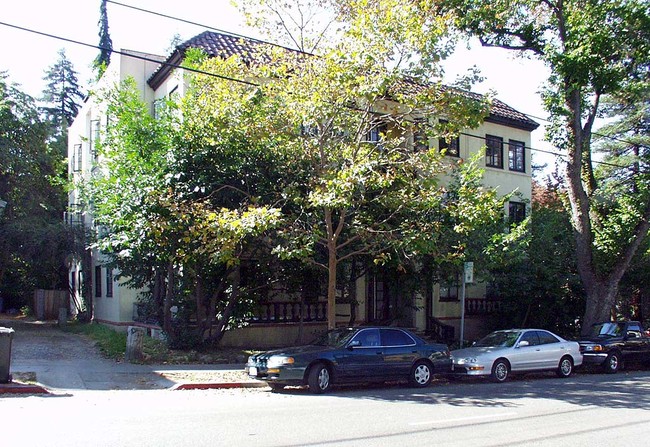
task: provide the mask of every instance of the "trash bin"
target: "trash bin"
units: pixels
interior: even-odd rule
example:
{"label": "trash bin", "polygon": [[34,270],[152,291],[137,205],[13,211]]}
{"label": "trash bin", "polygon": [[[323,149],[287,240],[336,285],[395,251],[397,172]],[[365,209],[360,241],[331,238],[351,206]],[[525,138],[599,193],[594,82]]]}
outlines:
{"label": "trash bin", "polygon": [[12,328],[0,327],[0,383],[7,383],[11,382],[10,368],[11,352],[11,347],[14,331]]}

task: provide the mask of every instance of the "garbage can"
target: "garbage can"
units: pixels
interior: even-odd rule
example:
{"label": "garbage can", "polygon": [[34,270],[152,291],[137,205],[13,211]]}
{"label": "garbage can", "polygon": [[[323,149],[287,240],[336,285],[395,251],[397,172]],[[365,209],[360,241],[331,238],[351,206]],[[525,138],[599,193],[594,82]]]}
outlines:
{"label": "garbage can", "polygon": [[14,329],[10,328],[0,327],[0,383],[7,383],[11,382],[10,368],[11,352],[11,346],[14,333]]}

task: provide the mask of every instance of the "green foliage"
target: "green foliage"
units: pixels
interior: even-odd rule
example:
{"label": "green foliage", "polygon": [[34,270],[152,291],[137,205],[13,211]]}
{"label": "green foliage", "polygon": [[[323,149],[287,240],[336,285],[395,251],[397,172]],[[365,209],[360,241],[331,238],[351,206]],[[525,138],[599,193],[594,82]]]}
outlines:
{"label": "green foliage", "polygon": [[97,72],[97,79],[101,78],[101,77],[110,63],[110,60],[112,52],[112,40],[109,33],[109,29],[107,9],[107,0],[101,0],[100,9],[100,18],[98,22],[99,28],[99,42],[100,52],[93,62],[93,66]]}
{"label": "green foliage", "polygon": [[63,261],[70,251],[73,238],[70,232],[62,223],[62,217],[65,207],[66,195],[60,175],[60,169],[64,163],[63,154],[48,143],[52,140],[49,126],[41,119],[35,100],[22,92],[17,87],[6,83],[6,78],[3,74],[0,78],[0,198],[8,203],[0,215],[0,292],[16,308],[30,301],[35,288],[67,288],[67,275]]}
{"label": "green foliage", "polygon": [[581,286],[574,255],[575,250],[569,216],[563,207],[557,189],[549,185],[535,185],[531,216],[524,223],[511,227],[510,232],[493,245],[488,253],[490,259],[491,292],[502,300],[501,308],[491,321],[495,328],[514,327],[541,327],[569,336],[577,335],[580,327],[579,317],[584,307],[584,290]]}
{"label": "green foliage", "polygon": [[[581,278],[587,294],[584,322],[586,328],[596,321],[609,318],[615,302],[619,282],[649,230],[650,202],[646,196],[618,198],[616,207],[607,204],[606,182],[598,178],[594,168],[592,141],[595,120],[602,114],[601,102],[605,94],[625,98],[634,97],[647,88],[650,63],[650,16],[647,2],[642,0],[541,2],[530,0],[499,0],[488,2],[472,0],[444,0],[438,3],[438,10],[453,17],[455,26],[463,32],[479,38],[483,44],[532,54],[545,62],[552,71],[542,95],[551,119],[547,139],[566,151],[567,160],[565,172],[567,196],[576,243],[576,259]],[[598,210],[603,206],[609,210],[605,216]]]}
{"label": "green foliage", "polygon": [[53,136],[64,136],[68,127],[77,115],[81,102],[84,97],[77,80],[77,74],[72,64],[67,58],[64,49],[58,51],[59,59],[46,71],[44,79],[47,83],[44,91],[42,100],[45,104],[42,109],[46,115],[46,119],[50,122],[53,128],[52,132]]}

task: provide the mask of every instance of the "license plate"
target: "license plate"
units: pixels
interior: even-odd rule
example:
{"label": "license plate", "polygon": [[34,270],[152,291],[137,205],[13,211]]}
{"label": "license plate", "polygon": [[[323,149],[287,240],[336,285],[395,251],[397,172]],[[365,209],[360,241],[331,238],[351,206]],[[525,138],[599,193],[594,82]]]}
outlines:
{"label": "license plate", "polygon": [[249,367],[249,372],[248,370],[249,375],[253,376],[257,376],[257,368],[255,367]]}

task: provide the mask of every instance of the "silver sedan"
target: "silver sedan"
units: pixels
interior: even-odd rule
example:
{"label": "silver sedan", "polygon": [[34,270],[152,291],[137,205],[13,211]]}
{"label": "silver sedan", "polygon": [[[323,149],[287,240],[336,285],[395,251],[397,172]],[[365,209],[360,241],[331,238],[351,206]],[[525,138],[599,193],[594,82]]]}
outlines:
{"label": "silver sedan", "polygon": [[568,377],[573,373],[574,368],[582,364],[583,358],[577,342],[566,340],[548,331],[540,329],[514,329],[496,331],[491,333],[468,348],[452,351],[453,363],[453,376],[490,376],[494,382],[504,382],[511,373],[537,371],[553,370],[561,377]]}

